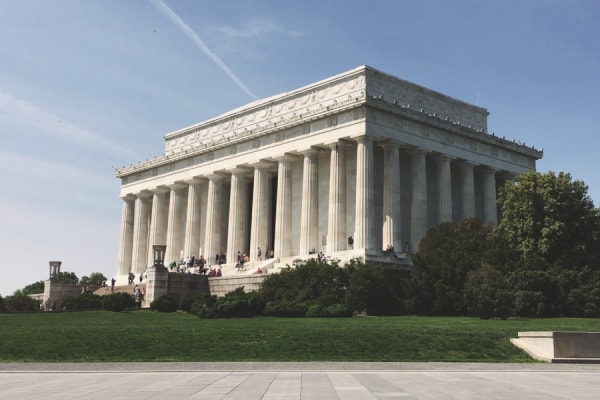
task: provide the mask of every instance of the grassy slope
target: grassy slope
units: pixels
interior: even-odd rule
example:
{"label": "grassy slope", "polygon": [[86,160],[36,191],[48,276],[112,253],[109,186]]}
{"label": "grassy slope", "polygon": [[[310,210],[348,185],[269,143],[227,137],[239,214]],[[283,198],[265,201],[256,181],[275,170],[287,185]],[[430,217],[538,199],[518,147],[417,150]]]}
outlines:
{"label": "grassy slope", "polygon": [[70,361],[74,362],[105,361],[441,361],[484,362],[531,362],[526,355],[509,343],[509,338],[516,337],[518,331],[576,330],[600,331],[600,319],[576,319],[498,320],[482,321],[476,318],[374,317],[362,317],[347,319],[303,319],[269,318],[205,320],[180,312],[167,314],[144,311],[118,313],[96,312],[65,313],[0,314],[0,361]]}

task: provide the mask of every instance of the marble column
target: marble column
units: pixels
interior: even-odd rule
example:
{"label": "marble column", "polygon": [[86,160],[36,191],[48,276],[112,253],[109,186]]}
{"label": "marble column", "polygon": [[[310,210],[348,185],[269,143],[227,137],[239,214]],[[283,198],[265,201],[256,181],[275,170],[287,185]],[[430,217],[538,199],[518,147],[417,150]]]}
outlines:
{"label": "marble column", "polygon": [[330,159],[329,194],[328,215],[328,227],[326,253],[330,253],[338,251],[346,250],[346,181],[345,144],[337,142],[328,146],[331,148]]}
{"label": "marble column", "polygon": [[205,240],[204,249],[205,257],[210,264],[216,264],[216,255],[222,253],[221,244],[221,228],[222,222],[220,219],[222,213],[223,181],[223,176],[220,174],[213,174],[208,177],[208,187],[207,212],[205,230]]}
{"label": "marble column", "polygon": [[318,155],[316,150],[309,150],[304,153],[303,166],[303,179],[301,209],[300,240],[300,247],[299,254],[302,255],[308,254],[313,248],[316,250],[318,246],[318,206],[317,202],[318,198]]}
{"label": "marble column", "polygon": [[274,246],[274,256],[277,258],[287,257],[292,255],[292,237],[291,233],[292,219],[292,167],[293,157],[285,156],[278,159],[278,173],[275,223]]}
{"label": "marble column", "polygon": [[200,254],[200,249],[201,245],[200,240],[201,220],[200,216],[201,200],[201,191],[204,180],[202,179],[195,178],[185,182],[188,184],[188,195],[184,242],[184,257],[193,256],[198,258]]}
{"label": "marble column", "polygon": [[411,173],[412,178],[411,187],[412,191],[411,210],[411,240],[409,244],[409,250],[412,254],[417,251],[420,242],[425,235],[428,228],[427,187],[426,158],[425,150],[415,149],[411,151]]}
{"label": "marble column", "polygon": [[490,167],[486,167],[482,169],[483,177],[483,222],[495,226],[498,224],[497,202],[496,193],[496,181],[495,174],[497,170]]}
{"label": "marble column", "polygon": [[461,195],[462,201],[461,205],[462,219],[475,218],[476,216],[475,199],[474,168],[475,164],[467,161],[465,161],[460,163],[461,181]]}
{"label": "marble column", "polygon": [[250,242],[250,252],[249,256],[251,261],[257,261],[257,248],[261,246],[262,254],[263,261],[265,257],[266,246],[268,242],[268,232],[269,212],[268,208],[269,202],[269,181],[268,169],[271,164],[263,163],[258,163],[253,165],[254,169],[254,180],[253,191]]}
{"label": "marble column", "polygon": [[438,193],[437,194],[438,208],[437,223],[439,224],[447,222],[453,222],[452,186],[451,173],[451,162],[452,158],[445,155],[440,155],[436,157],[436,165],[437,169],[436,173]]}
{"label": "marble column", "polygon": [[136,204],[136,211],[134,219],[133,236],[132,272],[137,276],[147,268],[148,264],[148,243],[149,223],[151,207],[152,193],[143,191],[137,195]]}
{"label": "marble column", "polygon": [[153,252],[152,245],[166,245],[167,220],[168,220],[169,189],[165,187],[159,187],[151,191],[153,194],[149,233],[149,241],[148,239],[149,246],[147,260],[154,262],[153,257]]}
{"label": "marble column", "polygon": [[354,243],[353,247],[356,249],[373,249],[373,233],[372,235],[374,197],[373,176],[373,139],[367,136],[363,136],[355,139],[357,143],[356,192],[355,213],[355,222]]}
{"label": "marble column", "polygon": [[120,238],[120,243],[118,261],[118,267],[119,275],[127,275],[131,270],[132,260],[133,238],[134,213],[135,209],[135,201],[136,197],[132,195],[129,195],[122,197],[123,202],[122,215]]}
{"label": "marble column", "polygon": [[227,250],[226,256],[228,263],[235,263],[237,259],[237,252],[243,253],[246,249],[244,247],[248,214],[246,196],[246,186],[247,188],[246,176],[249,171],[244,168],[235,168],[227,171],[231,173],[230,196]]}
{"label": "marble column", "polygon": [[169,204],[167,228],[165,263],[167,265],[173,261],[179,262],[184,248],[184,240],[183,236],[185,229],[185,204],[187,199],[186,194],[184,189],[188,186],[184,184],[177,183],[177,184],[168,185],[171,190]]}
{"label": "marble column", "polygon": [[400,188],[400,164],[399,145],[392,142],[387,142],[382,144],[384,151],[384,172],[383,195],[383,241],[382,246],[384,251],[389,246],[393,246],[394,250],[400,252],[402,247],[400,217],[401,219]]}

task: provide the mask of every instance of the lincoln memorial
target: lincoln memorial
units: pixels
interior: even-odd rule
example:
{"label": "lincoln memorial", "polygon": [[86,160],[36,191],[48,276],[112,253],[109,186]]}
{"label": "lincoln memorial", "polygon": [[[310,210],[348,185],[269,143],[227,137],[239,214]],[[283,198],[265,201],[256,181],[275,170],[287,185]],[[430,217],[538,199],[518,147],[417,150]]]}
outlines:
{"label": "lincoln memorial", "polygon": [[274,270],[294,259],[311,257],[314,252],[342,260],[359,256],[376,264],[406,265],[427,231],[441,222],[454,222],[473,217],[485,223],[497,224],[500,217],[496,199],[498,186],[525,171],[534,170],[543,153],[539,149],[491,133],[487,126],[487,110],[365,66],[352,70],[289,92],[254,102],[211,119],[165,135],[165,153],[159,157],[118,169],[115,174],[121,181],[122,217],[117,280],[126,283],[129,272],[139,275],[153,262],[152,248],[154,244],[166,245],[165,265],[189,256],[203,256],[213,265],[217,254],[225,254],[224,272],[233,273],[238,252],[246,253],[252,265],[263,264]]}

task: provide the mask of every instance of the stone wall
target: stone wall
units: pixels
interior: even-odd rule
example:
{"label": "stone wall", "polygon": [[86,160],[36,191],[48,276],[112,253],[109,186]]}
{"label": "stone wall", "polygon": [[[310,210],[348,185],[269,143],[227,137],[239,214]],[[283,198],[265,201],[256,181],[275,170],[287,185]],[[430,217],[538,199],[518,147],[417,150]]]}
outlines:
{"label": "stone wall", "polygon": [[43,297],[44,301],[49,305],[49,308],[56,309],[60,309],[63,298],[69,296],[81,294],[82,288],[83,285],[73,284],[69,284],[48,280],[44,281],[44,293]]}
{"label": "stone wall", "polygon": [[210,293],[209,280],[207,276],[198,274],[191,274],[169,273],[168,290],[168,295],[175,297],[182,297],[190,295],[199,295],[203,293]]}
{"label": "stone wall", "polygon": [[243,287],[245,292],[255,291],[259,289],[260,285],[266,277],[265,275],[252,275],[250,276],[207,278],[210,286],[210,293],[219,297],[223,296],[227,293],[235,290],[240,287]]}

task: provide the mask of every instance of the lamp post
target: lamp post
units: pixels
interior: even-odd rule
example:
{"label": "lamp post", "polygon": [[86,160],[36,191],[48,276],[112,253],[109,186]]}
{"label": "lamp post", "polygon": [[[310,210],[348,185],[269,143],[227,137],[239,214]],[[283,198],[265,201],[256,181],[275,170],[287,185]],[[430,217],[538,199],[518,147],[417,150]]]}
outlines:
{"label": "lamp post", "polygon": [[165,268],[164,264],[164,260],[166,249],[166,245],[153,245],[153,254],[154,262],[153,266],[158,268],[159,267]]}
{"label": "lamp post", "polygon": [[60,271],[60,267],[62,263],[61,261],[49,261],[50,276],[48,277],[52,280],[56,279],[59,277]]}
{"label": "lamp post", "polygon": [[146,290],[145,299],[145,304],[151,304],[151,302],[163,295],[167,295],[168,293],[169,272],[164,265],[164,260],[167,245],[152,245],[153,255],[153,264],[147,270]]}

